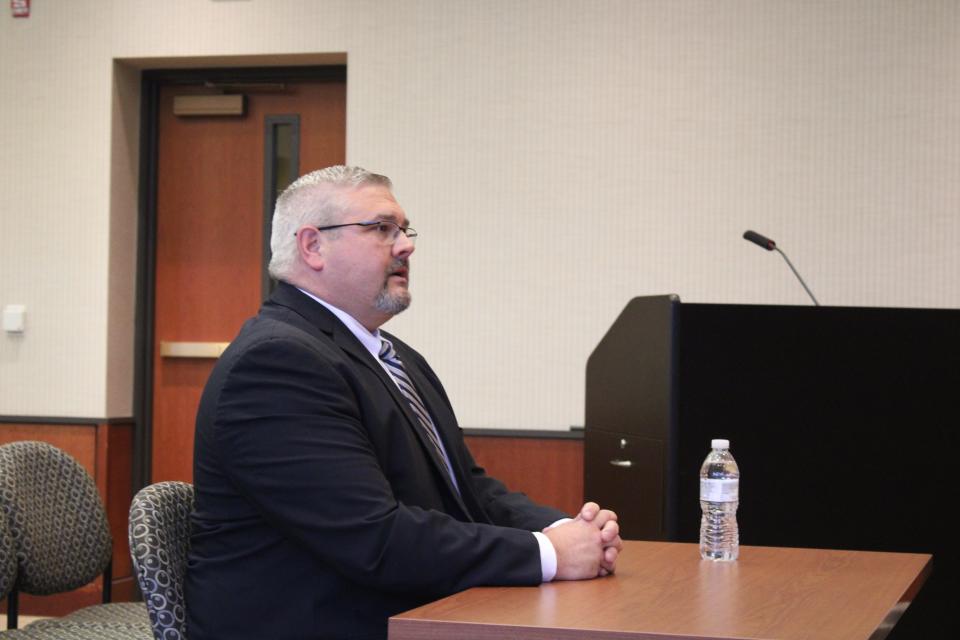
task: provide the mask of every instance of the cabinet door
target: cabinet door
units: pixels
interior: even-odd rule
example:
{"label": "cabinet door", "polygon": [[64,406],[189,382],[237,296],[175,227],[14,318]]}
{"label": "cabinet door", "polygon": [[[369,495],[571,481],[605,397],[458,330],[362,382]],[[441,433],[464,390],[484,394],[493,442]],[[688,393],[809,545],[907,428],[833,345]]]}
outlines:
{"label": "cabinet door", "polygon": [[585,436],[585,499],[597,501],[603,507],[612,509],[618,513],[621,535],[624,539],[655,540],[667,539],[664,511],[665,507],[664,486],[664,446],[662,442],[629,434],[613,433],[587,429]]}

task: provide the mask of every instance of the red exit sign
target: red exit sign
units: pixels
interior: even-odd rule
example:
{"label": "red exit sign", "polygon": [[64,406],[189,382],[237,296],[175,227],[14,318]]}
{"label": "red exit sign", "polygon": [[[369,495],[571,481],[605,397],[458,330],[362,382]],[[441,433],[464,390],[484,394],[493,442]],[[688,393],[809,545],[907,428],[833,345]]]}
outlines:
{"label": "red exit sign", "polygon": [[11,8],[12,16],[16,18],[25,18],[30,16],[30,0],[11,0],[10,4]]}

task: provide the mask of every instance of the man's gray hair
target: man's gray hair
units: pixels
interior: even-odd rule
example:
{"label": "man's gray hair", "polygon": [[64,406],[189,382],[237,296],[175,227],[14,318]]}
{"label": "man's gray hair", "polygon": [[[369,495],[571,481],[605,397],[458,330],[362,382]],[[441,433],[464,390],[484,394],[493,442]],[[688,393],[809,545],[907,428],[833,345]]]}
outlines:
{"label": "man's gray hair", "polygon": [[303,175],[290,185],[277,199],[272,220],[270,275],[277,280],[287,280],[294,272],[298,256],[296,232],[304,225],[324,226],[340,222],[346,206],[343,196],[347,190],[368,186],[380,186],[392,189],[392,182],[385,176],[373,173],[362,168],[337,165]]}

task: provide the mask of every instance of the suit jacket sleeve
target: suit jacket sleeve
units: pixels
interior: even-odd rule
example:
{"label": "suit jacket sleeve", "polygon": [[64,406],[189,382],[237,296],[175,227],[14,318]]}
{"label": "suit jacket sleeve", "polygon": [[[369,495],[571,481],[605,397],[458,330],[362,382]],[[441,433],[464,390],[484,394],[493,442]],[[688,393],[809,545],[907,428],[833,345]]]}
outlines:
{"label": "suit jacket sleeve", "polygon": [[[399,503],[379,465],[377,453],[364,427],[357,394],[324,343],[303,336],[273,335],[236,350],[223,365],[212,421],[213,446],[224,474],[260,517],[338,572],[359,583],[382,590],[416,590],[425,594],[444,595],[477,585],[539,584],[541,575],[537,543],[529,531],[486,524],[462,522],[442,512]],[[517,516],[523,501],[481,474],[475,479],[497,522],[543,524]]]}

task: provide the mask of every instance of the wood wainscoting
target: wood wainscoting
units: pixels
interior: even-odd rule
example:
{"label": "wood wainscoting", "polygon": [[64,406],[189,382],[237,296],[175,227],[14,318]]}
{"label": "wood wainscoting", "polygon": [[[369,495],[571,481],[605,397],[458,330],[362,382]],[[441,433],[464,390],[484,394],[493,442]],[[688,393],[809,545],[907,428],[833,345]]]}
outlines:
{"label": "wood wainscoting", "polygon": [[[112,601],[130,601],[136,598],[128,543],[127,528],[129,507],[132,499],[133,420],[85,421],[64,421],[34,422],[30,419],[0,417],[0,445],[16,441],[32,440],[47,442],[65,451],[79,461],[93,477],[106,509],[113,541],[112,584]],[[68,593],[46,596],[35,596],[20,594],[20,615],[60,616],[82,607],[101,603],[102,576],[94,582]],[[5,602],[0,610],[6,611]]]}
{"label": "wood wainscoting", "polygon": [[583,441],[576,432],[507,431],[476,429],[467,429],[465,433],[465,440],[477,463],[490,475],[504,482],[511,490],[523,492],[536,502],[553,506],[573,515],[577,513],[584,502],[583,461]]}
{"label": "wood wainscoting", "polygon": [[[62,449],[77,459],[93,476],[106,506],[113,542],[113,601],[129,601],[136,598],[127,536],[128,511],[132,496],[133,421],[65,421],[34,422],[24,419],[0,417],[0,444],[24,440],[37,440],[47,442]],[[466,431],[466,441],[478,464],[513,490],[525,493],[533,500],[575,514],[583,503],[583,441],[579,434],[472,429]],[[101,601],[101,579],[69,593],[47,596],[20,595],[20,612],[24,615],[58,616]]]}

